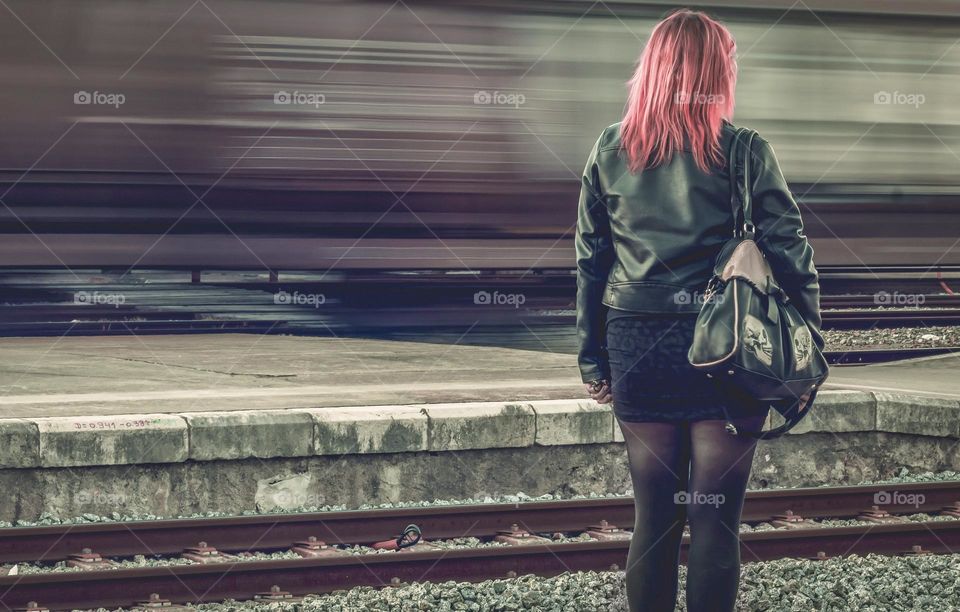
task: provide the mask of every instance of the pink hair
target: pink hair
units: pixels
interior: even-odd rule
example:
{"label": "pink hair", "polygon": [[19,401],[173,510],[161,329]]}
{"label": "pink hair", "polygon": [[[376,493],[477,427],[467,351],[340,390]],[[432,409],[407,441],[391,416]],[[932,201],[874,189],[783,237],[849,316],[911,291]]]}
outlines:
{"label": "pink hair", "polygon": [[670,14],[655,26],[639,60],[637,69],[628,83],[628,99],[620,130],[621,148],[626,152],[630,171],[635,172],[667,162],[687,143],[698,167],[705,171],[722,163],[723,155],[719,142],[722,120],[732,118],[737,68],[735,58],[736,42],[725,26],[702,13],[682,8]]}

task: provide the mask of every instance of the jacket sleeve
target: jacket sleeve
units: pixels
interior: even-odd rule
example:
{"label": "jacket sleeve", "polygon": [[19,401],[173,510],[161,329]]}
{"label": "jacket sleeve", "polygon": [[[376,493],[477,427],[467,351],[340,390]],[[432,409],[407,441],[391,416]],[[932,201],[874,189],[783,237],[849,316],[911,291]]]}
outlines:
{"label": "jacket sleeve", "polygon": [[578,361],[583,382],[600,379],[609,379],[610,374],[605,345],[604,332],[606,308],[602,303],[608,273],[613,263],[613,250],[608,213],[599,179],[598,167],[596,162],[601,135],[588,157],[582,176],[575,241],[577,272],[577,333],[579,346]]}
{"label": "jacket sleeve", "polygon": [[818,274],[813,259],[814,252],[805,235],[799,208],[788,187],[772,147],[763,138],[756,138],[752,160],[755,179],[753,186],[753,219],[758,236],[758,244],[768,258],[776,279],[793,302],[808,325],[816,345],[822,350],[825,344],[820,331],[822,323],[819,302],[820,292]]}

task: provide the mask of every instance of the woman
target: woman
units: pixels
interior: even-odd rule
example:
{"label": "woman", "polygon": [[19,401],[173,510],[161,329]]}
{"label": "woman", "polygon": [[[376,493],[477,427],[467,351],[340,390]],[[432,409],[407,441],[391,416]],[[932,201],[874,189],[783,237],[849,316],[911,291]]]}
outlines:
{"label": "woman", "polygon": [[[686,357],[704,289],[721,246],[731,236],[734,222],[726,155],[735,129],[731,124],[736,76],[735,41],[725,26],[696,11],[678,10],[655,26],[631,82],[624,119],[603,131],[590,154],[583,174],[576,240],[578,275],[577,318],[580,372],[592,397],[600,403],[611,402],[626,442],[636,504],[636,522],[625,571],[630,610],[673,611],[676,605],[679,549],[686,520],[691,532],[686,595],[690,612],[733,610],[738,588],[740,564],[738,527],[756,440],[724,431],[725,412],[739,431],[762,429],[770,406],[716,388],[706,376],[690,367]],[[818,278],[797,205],[789,191],[770,145],[758,136],[752,150],[754,220],[759,242],[778,280],[808,323],[815,341],[821,349]]]}

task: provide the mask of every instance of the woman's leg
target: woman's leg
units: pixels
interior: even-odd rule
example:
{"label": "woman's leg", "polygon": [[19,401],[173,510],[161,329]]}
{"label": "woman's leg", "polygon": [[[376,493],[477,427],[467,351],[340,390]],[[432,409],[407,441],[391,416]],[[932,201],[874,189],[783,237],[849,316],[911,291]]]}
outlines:
{"label": "woman's leg", "polygon": [[[689,612],[720,612],[733,611],[739,586],[740,564],[739,526],[746,486],[756,446],[756,440],[726,433],[723,420],[703,420],[690,422],[691,453],[690,484],[690,502],[687,508],[691,537],[688,559],[687,604]],[[732,419],[736,427],[757,430],[762,426],[765,416]]]}
{"label": "woman's leg", "polygon": [[675,494],[686,489],[689,466],[689,439],[688,424],[683,422],[625,422],[618,419],[625,438],[635,499],[635,524],[625,571],[627,597],[631,612],[673,612],[676,604],[680,544],[685,520],[685,506],[675,502]]}

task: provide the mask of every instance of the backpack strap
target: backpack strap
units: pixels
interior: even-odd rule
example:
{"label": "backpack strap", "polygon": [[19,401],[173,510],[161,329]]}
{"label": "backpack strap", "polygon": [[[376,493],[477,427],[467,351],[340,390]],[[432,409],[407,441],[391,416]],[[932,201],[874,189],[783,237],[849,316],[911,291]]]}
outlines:
{"label": "backpack strap", "polygon": [[745,239],[753,239],[756,233],[756,229],[752,221],[752,158],[753,154],[752,150],[753,142],[758,132],[745,128],[746,134],[745,138],[743,171],[744,177],[742,195],[743,219],[742,229]]}
{"label": "backpack strap", "polygon": [[744,132],[745,128],[737,128],[731,139],[727,156],[729,178],[730,196],[730,201],[733,218],[733,235],[735,238],[739,237],[740,217],[742,210],[738,191],[737,178],[738,174],[737,170],[738,148],[738,144],[742,133]]}
{"label": "backpack strap", "polygon": [[[728,154],[731,200],[734,222],[734,230],[733,234],[735,238],[753,239],[757,230],[752,221],[752,165],[751,161],[753,141],[758,132],[747,128],[738,128],[732,138]],[[738,185],[738,170],[741,166],[743,170],[743,179],[742,184]],[[737,163],[741,156],[740,148],[744,149],[742,154],[743,160],[741,164]]]}

